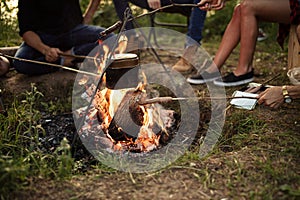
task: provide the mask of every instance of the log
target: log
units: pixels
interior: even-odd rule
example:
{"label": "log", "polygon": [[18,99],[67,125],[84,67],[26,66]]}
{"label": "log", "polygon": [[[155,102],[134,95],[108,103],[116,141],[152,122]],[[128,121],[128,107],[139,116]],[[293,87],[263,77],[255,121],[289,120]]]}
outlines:
{"label": "log", "polygon": [[298,26],[294,25],[291,25],[289,36],[288,51],[288,68],[291,69],[297,67],[299,67],[300,63],[300,54],[299,56],[300,49],[300,45],[298,40],[296,28]]}
{"label": "log", "polygon": [[140,127],[141,125],[142,127],[144,118],[143,117],[144,114],[140,106],[137,102],[137,99],[141,98],[142,94],[141,90],[137,90],[133,91],[131,90],[126,93],[117,109],[108,129],[110,136],[114,139],[118,141],[129,138],[135,139],[137,138],[140,131]]}

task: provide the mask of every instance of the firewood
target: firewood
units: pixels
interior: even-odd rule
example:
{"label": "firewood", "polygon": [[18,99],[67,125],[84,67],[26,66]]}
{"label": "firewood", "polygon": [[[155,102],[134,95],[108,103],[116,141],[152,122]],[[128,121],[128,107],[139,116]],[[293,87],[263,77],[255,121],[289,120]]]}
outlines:
{"label": "firewood", "polygon": [[143,125],[144,115],[143,111],[141,107],[137,102],[137,98],[138,100],[142,94],[141,90],[133,91],[131,90],[126,93],[117,109],[108,129],[110,136],[114,139],[119,141],[119,140],[127,138],[137,138],[140,130],[140,126],[142,126]]}

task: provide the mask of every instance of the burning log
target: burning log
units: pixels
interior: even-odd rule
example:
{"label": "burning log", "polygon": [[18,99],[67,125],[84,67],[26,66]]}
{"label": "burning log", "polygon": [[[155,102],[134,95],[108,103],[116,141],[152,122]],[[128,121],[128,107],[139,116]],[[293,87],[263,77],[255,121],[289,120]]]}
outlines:
{"label": "burning log", "polygon": [[144,101],[147,99],[147,95],[143,88],[138,87],[137,89],[124,89],[124,91],[107,89],[97,92],[95,104],[98,111],[98,119],[103,131],[106,133],[107,137],[111,139],[113,144],[113,150],[128,150],[134,152],[147,152],[157,148],[160,143],[165,144],[169,138],[169,131],[175,127],[171,127],[175,124],[174,111],[166,110],[159,104],[140,105],[139,100]]}
{"label": "burning log", "polygon": [[[143,125],[144,117],[144,113],[141,106],[137,103],[137,101],[140,97],[142,95],[142,91],[138,90],[131,90],[126,93],[117,109],[108,129],[109,132],[112,138],[119,140],[122,140],[128,138],[132,138],[136,139],[137,138],[140,131],[140,127]],[[121,130],[122,134],[119,133]]]}

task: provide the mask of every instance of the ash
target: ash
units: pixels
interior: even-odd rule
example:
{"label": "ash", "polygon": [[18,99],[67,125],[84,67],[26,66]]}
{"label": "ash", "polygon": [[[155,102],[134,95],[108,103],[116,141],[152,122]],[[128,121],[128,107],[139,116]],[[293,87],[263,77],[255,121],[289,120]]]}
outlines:
{"label": "ash", "polygon": [[40,145],[41,150],[46,153],[53,153],[60,144],[64,137],[68,140],[72,148],[73,158],[76,160],[88,159],[90,160],[92,156],[85,148],[81,141],[75,137],[77,133],[72,114],[60,114],[62,115],[49,116],[42,118],[40,122],[46,133],[47,134],[40,134],[39,139]]}

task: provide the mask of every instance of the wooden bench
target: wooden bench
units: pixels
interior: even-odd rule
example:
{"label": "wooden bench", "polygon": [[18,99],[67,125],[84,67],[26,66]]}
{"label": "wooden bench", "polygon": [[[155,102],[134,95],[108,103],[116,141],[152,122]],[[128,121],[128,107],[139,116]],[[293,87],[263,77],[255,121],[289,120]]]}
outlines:
{"label": "wooden bench", "polygon": [[296,67],[300,67],[300,47],[297,35],[296,28],[297,27],[296,25],[292,25],[290,29],[289,37],[288,48],[288,68],[291,69]]}

